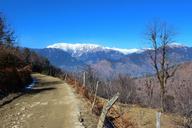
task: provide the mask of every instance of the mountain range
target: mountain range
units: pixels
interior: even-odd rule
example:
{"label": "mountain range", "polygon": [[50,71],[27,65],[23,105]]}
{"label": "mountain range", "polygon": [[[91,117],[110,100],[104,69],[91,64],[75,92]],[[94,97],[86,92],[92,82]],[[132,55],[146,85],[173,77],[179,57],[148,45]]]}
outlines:
{"label": "mountain range", "polygon": [[[40,49],[31,49],[33,50],[42,56],[47,57],[50,61],[52,64],[65,70],[70,72],[77,71],[81,71],[85,69],[87,65],[91,66],[100,77],[110,78],[113,77],[118,74],[123,74],[130,75],[134,77],[139,77],[145,75],[153,74],[154,72],[153,68],[151,67],[151,63],[148,52],[153,49],[149,49],[151,48],[139,49],[125,49],[105,47],[100,45],[92,44],[72,44],[62,43],[59,43],[48,46],[46,47],[48,48]],[[168,50],[170,59],[172,64],[180,64],[185,62],[192,61],[192,47],[190,47],[174,43],[169,45],[169,49]]]}

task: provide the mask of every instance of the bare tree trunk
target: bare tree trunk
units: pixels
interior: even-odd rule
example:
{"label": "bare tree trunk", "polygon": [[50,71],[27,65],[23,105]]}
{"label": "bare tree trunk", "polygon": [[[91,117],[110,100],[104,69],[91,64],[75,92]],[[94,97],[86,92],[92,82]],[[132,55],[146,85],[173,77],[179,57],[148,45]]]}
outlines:
{"label": "bare tree trunk", "polygon": [[165,110],[165,95],[166,89],[165,91],[166,83],[165,81],[159,84],[161,84],[161,93],[160,91],[161,95],[160,93],[161,97],[161,111],[164,112]]}

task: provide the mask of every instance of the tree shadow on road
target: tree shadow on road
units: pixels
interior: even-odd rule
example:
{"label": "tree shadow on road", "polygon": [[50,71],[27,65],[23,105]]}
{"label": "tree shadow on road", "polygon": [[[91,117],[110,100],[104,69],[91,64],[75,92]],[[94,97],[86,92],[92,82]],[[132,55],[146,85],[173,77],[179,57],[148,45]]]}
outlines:
{"label": "tree shadow on road", "polygon": [[42,81],[38,82],[39,83],[35,85],[38,86],[45,86],[52,85],[63,84],[63,81],[49,81],[41,82]]}
{"label": "tree shadow on road", "polygon": [[[7,97],[9,98],[5,97],[5,98],[2,102],[2,104],[0,101],[0,108],[5,105],[8,104],[14,100],[21,97],[21,96],[26,95],[35,95],[35,94],[44,92],[51,91],[57,88],[53,86],[55,85],[62,84],[63,84],[63,81],[56,81],[58,80],[52,81],[41,81],[40,79],[36,79],[38,80],[33,81],[35,85],[30,88],[25,88],[19,92],[17,93],[13,96]],[[43,75],[42,77],[44,77]]]}
{"label": "tree shadow on road", "polygon": [[47,91],[51,91],[57,88],[51,87],[38,87],[34,88],[25,90],[25,92],[23,93],[28,94],[34,94],[43,92]]}

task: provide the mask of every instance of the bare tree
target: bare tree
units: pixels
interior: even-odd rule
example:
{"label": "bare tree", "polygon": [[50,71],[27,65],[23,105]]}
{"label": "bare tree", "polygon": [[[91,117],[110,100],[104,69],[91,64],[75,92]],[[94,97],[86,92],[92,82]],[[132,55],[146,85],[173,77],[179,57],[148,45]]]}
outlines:
{"label": "bare tree", "polygon": [[[85,84],[87,89],[89,89],[90,93],[93,94],[96,88],[96,84],[98,80],[99,82],[99,80],[95,71],[91,66],[87,66],[85,69],[85,71],[83,71],[83,84]],[[86,74],[86,78],[85,76]]]}
{"label": "bare tree", "polygon": [[186,128],[192,128],[192,85],[190,80],[183,80],[179,82],[177,83],[179,83],[177,88],[174,88],[175,91],[176,111],[183,115],[184,115],[184,119],[182,123],[183,123],[182,125]]}
{"label": "bare tree", "polygon": [[131,77],[125,75],[119,74],[119,76],[115,79],[112,81],[111,90],[113,91],[111,92],[113,96],[116,92],[120,92],[119,101],[123,103],[133,103],[135,101],[136,97],[136,89],[134,81]]}
{"label": "bare tree", "polygon": [[173,38],[175,34],[172,30],[166,23],[158,22],[154,22],[148,26],[146,35],[147,37],[147,39],[152,46],[152,50],[149,53],[152,63],[152,65],[155,70],[160,87],[160,92],[161,106],[160,106],[162,111],[164,111],[165,106],[164,105],[165,100],[166,86],[168,79],[172,77],[175,74],[176,68],[170,68],[174,65],[171,65],[168,56],[168,52],[169,44],[174,43]]}
{"label": "bare tree", "polygon": [[180,82],[179,83],[179,84],[177,88],[175,88],[175,97],[177,98],[176,103],[177,101],[177,105],[178,107],[177,108],[179,112],[188,117],[192,117],[192,86],[191,81],[184,80]]}
{"label": "bare tree", "polygon": [[152,78],[148,77],[149,78],[146,78],[145,82],[144,86],[145,84],[145,91],[147,94],[147,103],[150,107],[151,105],[154,91],[154,84],[152,82]]}

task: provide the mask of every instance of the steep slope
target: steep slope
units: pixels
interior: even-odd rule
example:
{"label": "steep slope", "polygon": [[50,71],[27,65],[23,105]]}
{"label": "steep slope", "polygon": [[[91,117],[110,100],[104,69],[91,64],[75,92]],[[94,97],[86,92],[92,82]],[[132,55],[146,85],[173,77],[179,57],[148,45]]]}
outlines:
{"label": "steep slope", "polygon": [[50,48],[46,48],[42,49],[31,49],[34,51],[42,56],[43,56],[49,59],[50,62],[54,65],[61,68],[66,70],[67,71],[73,71],[77,69],[81,69],[85,66],[83,62],[80,60],[78,60],[78,59],[71,56],[70,53],[64,51],[60,49]]}
{"label": "steep slope", "polygon": [[[191,87],[192,79],[191,81],[192,73],[192,62],[185,62],[187,63],[183,63],[178,66],[174,76],[169,79],[165,87],[166,91],[165,95],[166,99],[165,104],[166,111],[172,112],[176,112],[185,115],[191,115],[192,107],[192,101],[191,103],[192,95],[192,85]],[[143,77],[135,79],[135,85],[137,89],[137,95],[140,100],[140,103],[147,106],[157,107],[160,106],[160,88],[159,83],[156,77],[154,76],[150,76],[148,77]],[[150,92],[152,92],[150,94],[152,94],[150,98],[149,91]]]}

